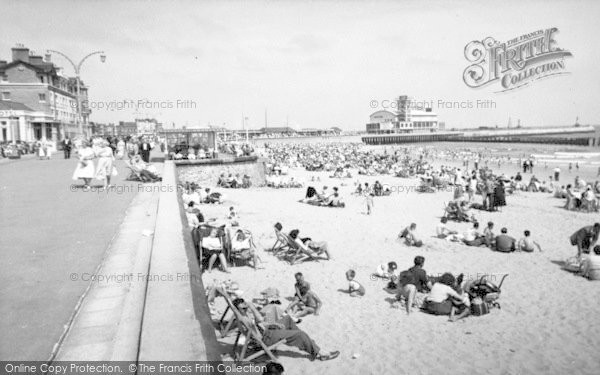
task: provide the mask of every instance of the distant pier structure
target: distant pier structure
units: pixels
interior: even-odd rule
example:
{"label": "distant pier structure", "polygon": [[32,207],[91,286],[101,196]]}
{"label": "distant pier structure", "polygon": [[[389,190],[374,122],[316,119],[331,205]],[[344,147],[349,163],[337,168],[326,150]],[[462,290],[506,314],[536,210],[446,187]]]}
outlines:
{"label": "distant pier structure", "polygon": [[451,131],[439,132],[425,132],[386,134],[372,134],[362,137],[363,143],[370,145],[382,145],[412,143],[435,142],[479,142],[502,143],[521,143],[554,144],[589,146],[600,147],[600,125],[584,126],[564,127],[529,129],[531,128],[472,131],[453,132]]}

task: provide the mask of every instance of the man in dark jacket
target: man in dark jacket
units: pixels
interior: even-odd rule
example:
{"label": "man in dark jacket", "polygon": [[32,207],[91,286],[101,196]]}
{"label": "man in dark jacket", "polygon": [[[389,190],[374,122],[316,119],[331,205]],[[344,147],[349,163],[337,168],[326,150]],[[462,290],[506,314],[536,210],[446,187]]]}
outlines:
{"label": "man in dark jacket", "polygon": [[72,141],[68,138],[70,137],[64,137],[66,138],[62,141],[62,145],[64,153],[64,157],[65,159],[69,159],[70,157],[72,146]]}
{"label": "man in dark jacket", "polygon": [[151,148],[151,144],[147,142],[146,138],[143,138],[142,142],[140,145],[139,151],[143,161],[147,163],[149,163],[149,159]]}

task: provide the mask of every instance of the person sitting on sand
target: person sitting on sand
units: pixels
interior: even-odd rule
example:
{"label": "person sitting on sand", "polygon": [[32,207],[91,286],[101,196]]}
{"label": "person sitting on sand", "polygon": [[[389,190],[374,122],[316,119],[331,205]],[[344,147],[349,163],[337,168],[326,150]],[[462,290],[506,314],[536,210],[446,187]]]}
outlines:
{"label": "person sitting on sand", "polygon": [[593,252],[588,256],[586,258],[582,263],[582,267],[581,271],[582,275],[590,280],[600,280],[600,245],[596,245],[593,249]]}
{"label": "person sitting on sand", "polygon": [[485,238],[480,234],[478,230],[479,228],[479,224],[478,222],[474,222],[472,228],[466,231],[463,236],[463,241],[466,245],[471,246],[480,246],[485,243]]}
{"label": "person sitting on sand", "polygon": [[490,221],[487,226],[484,230],[483,234],[485,243],[487,247],[493,248],[495,244],[495,236],[493,232],[494,223]]}
{"label": "person sitting on sand", "polygon": [[[455,286],[454,290],[455,289],[457,293],[462,299],[465,302],[464,305],[459,305],[453,304],[450,315],[449,321],[454,322],[465,317],[469,316],[471,312],[470,308],[471,304],[469,295],[466,290],[468,286],[463,288],[463,279],[464,275],[462,274],[458,276]],[[468,285],[468,282],[464,284]]]}
{"label": "person sitting on sand", "polygon": [[365,295],[365,290],[364,286],[363,286],[355,280],[356,275],[355,271],[351,269],[346,272],[346,277],[349,283],[349,287],[348,292],[351,297],[361,297]]}
{"label": "person sitting on sand", "polygon": [[432,285],[427,276],[423,266],[426,259],[422,256],[416,256],[414,260],[414,266],[405,271],[401,272],[398,279],[398,290],[396,298],[399,302],[404,297],[406,304],[406,309],[408,315],[412,310],[413,305],[418,304],[421,299],[417,297],[417,293],[425,293],[431,289]]}
{"label": "person sitting on sand", "polygon": [[299,238],[299,229],[294,229],[288,234],[295,242],[300,248],[302,252],[312,257],[324,254],[327,260],[331,259],[330,253],[329,251],[327,242],[323,241],[314,241],[310,238]]}
{"label": "person sitting on sand", "polygon": [[437,225],[436,230],[436,234],[438,238],[445,239],[451,241],[457,241],[459,240],[457,234],[459,233],[456,231],[454,231],[447,228],[447,223],[448,219],[446,217],[442,217],[440,221],[440,224]]}
{"label": "person sitting on sand", "polygon": [[423,244],[416,232],[416,223],[410,223],[412,224],[408,227],[404,228],[399,235],[399,238],[404,238],[406,244],[409,246],[421,247]]}
{"label": "person sitting on sand", "polygon": [[589,212],[598,210],[597,200],[595,195],[592,189],[591,185],[587,185],[586,190],[582,193],[581,200],[581,208]]}
{"label": "person sitting on sand", "polygon": [[512,237],[507,234],[507,228],[501,228],[501,235],[496,236],[495,243],[495,251],[502,252],[511,252],[515,251],[516,247],[516,239]]}
{"label": "person sitting on sand", "polygon": [[444,273],[437,282],[433,285],[431,290],[426,299],[424,307],[425,310],[435,315],[451,315],[454,306],[458,307],[461,314],[465,309],[469,310],[469,297],[466,295],[461,295],[454,289],[456,281],[453,275],[449,273]]}
{"label": "person sitting on sand", "polygon": [[295,287],[295,293],[294,298],[290,304],[286,309],[285,312],[289,314],[295,312],[297,306],[302,306],[303,308],[297,317],[305,316],[311,313],[318,315],[322,304],[321,300],[310,289],[310,284],[306,282],[302,273],[299,272],[294,275],[296,280]]}
{"label": "person sitting on sand", "polygon": [[539,244],[530,237],[530,233],[531,234],[529,230],[525,230],[524,233],[524,237],[519,240],[517,246],[517,250],[522,251],[529,252],[533,252],[535,248],[536,246],[541,253],[543,251],[542,250]]}
{"label": "person sitting on sand", "polygon": [[333,359],[340,355],[339,351],[335,351],[327,353],[323,352],[315,342],[304,331],[300,330],[289,316],[285,316],[275,324],[264,324],[264,319],[259,312],[243,299],[238,298],[233,301],[233,304],[240,313],[242,321],[254,328],[256,332],[263,332],[262,337],[262,341],[268,346],[272,345],[281,340],[285,340],[286,345],[293,346],[309,354],[311,360],[319,359],[323,361]]}
{"label": "person sitting on sand", "polygon": [[588,254],[590,252],[590,248],[596,244],[600,235],[600,223],[596,222],[593,226],[586,226],[581,228],[577,231],[571,235],[570,240],[572,246],[577,246],[577,258],[580,258],[582,253]]}

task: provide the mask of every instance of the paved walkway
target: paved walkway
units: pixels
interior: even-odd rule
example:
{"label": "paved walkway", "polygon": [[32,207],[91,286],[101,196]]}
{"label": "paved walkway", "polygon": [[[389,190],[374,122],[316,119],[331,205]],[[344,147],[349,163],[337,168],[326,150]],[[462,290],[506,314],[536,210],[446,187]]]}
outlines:
{"label": "paved walkway", "polygon": [[123,162],[117,161],[117,167],[120,173],[114,182],[120,189],[110,193],[84,192],[80,189],[70,187],[74,182],[71,178],[77,159],[64,160],[61,155],[56,154],[52,160],[20,159],[0,164],[0,317],[0,359],[47,360],[55,344],[59,339],[80,297],[89,285],[89,279],[103,259],[105,251],[123,220],[127,208],[137,192],[137,183],[123,181],[127,174]]}
{"label": "paved walkway", "polygon": [[114,182],[116,187],[108,191],[85,192],[71,184],[70,177],[76,161],[56,159],[51,161],[18,160],[0,166],[1,189],[0,256],[2,270],[0,276],[1,322],[0,359],[15,360],[219,360],[219,351],[204,295],[204,290],[197,265],[192,261],[194,254],[183,226],[176,185],[174,164],[166,161],[163,183],[147,184],[123,181],[127,171],[119,161],[121,174]]}

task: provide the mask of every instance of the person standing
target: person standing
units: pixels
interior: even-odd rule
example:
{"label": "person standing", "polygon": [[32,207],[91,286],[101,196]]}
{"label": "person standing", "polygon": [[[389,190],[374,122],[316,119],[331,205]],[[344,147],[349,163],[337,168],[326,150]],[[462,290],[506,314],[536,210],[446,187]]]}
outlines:
{"label": "person standing", "polygon": [[115,158],[114,157],[113,151],[108,141],[107,140],[103,140],[97,153],[97,156],[99,159],[95,177],[100,180],[104,181],[103,187],[106,189],[110,187],[110,181],[112,176],[116,174],[116,170],[113,163]]}
{"label": "person standing", "polygon": [[93,161],[96,156],[93,150],[89,141],[82,141],[81,148],[79,151],[79,161],[73,175],[72,180],[84,179],[84,190],[86,191],[90,189],[90,183],[92,179],[95,175],[95,169]]}
{"label": "person standing", "polygon": [[151,144],[147,142],[146,138],[143,138],[142,142],[140,146],[139,151],[143,161],[149,164],[149,160],[151,148]]}
{"label": "person standing", "polygon": [[117,144],[117,157],[121,160],[124,158],[126,149],[126,145],[122,138],[119,138]]}
{"label": "person standing", "polygon": [[38,156],[40,160],[44,159],[49,160],[50,158],[50,152],[48,143],[45,137],[43,138],[38,143]]}
{"label": "person standing", "polygon": [[[561,171],[559,167],[557,166],[554,170],[554,177],[555,181],[559,181],[560,171]],[[599,174],[600,172],[600,167],[599,169]]]}
{"label": "person standing", "polygon": [[70,159],[70,157],[72,146],[72,142],[67,135],[64,140],[62,142],[63,150],[65,159]]}

